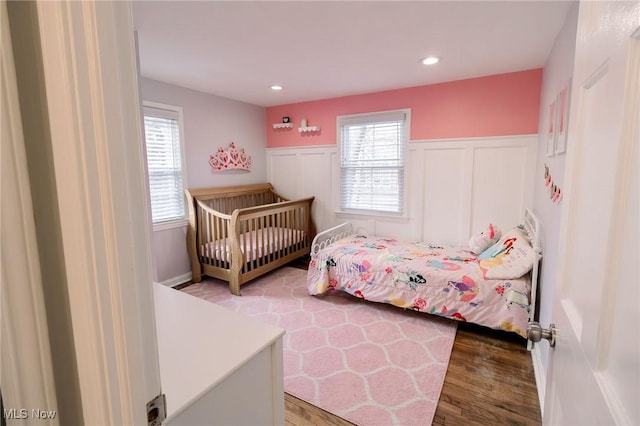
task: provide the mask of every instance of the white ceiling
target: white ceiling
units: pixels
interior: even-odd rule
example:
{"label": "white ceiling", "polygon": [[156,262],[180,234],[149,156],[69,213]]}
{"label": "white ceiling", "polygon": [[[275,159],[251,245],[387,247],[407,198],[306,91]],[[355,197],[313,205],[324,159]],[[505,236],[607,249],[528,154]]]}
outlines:
{"label": "white ceiling", "polygon": [[[135,27],[138,32],[142,76],[149,78],[261,106],[268,106],[422,85],[543,67],[572,2],[556,1],[290,1],[135,1],[133,6]],[[442,62],[430,68],[420,64],[419,59],[431,54],[442,56]],[[282,84],[286,89],[276,93],[268,88],[273,84]]]}

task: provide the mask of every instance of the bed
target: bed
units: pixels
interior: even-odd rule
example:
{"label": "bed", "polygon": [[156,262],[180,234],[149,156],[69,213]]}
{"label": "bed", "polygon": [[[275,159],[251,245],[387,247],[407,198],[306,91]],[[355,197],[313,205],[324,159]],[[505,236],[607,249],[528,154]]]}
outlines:
{"label": "bed", "polygon": [[343,291],[366,300],[390,304],[400,307],[511,332],[526,338],[527,323],[534,317],[539,265],[541,254],[539,242],[539,221],[531,211],[527,210],[522,224],[510,229],[478,254],[469,247],[458,247],[420,242],[412,243],[390,238],[354,234],[351,224],[346,223],[318,234],[312,242],[311,259],[307,277],[307,286],[309,294],[318,296],[331,291]]}
{"label": "bed", "polygon": [[189,218],[187,233],[187,248],[191,264],[193,282],[200,282],[205,275],[228,281],[231,293],[239,296],[241,285],[263,274],[309,253],[311,241],[315,232],[311,217],[311,207],[314,197],[310,197],[297,200],[288,200],[276,192],[270,183],[226,187],[191,189],[185,191],[188,200]]}

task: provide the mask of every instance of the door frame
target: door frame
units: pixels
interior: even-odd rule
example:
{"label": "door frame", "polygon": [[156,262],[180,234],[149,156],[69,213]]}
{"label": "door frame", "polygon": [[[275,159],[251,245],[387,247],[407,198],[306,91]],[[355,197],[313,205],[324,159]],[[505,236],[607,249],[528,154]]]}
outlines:
{"label": "door frame", "polygon": [[147,424],[146,404],[160,392],[160,382],[152,286],[150,235],[150,211],[144,164],[145,160],[132,13],[130,2],[41,2],[36,3],[52,150],[58,198],[64,262],[67,276],[72,326],[84,420],[86,424]]}
{"label": "door frame", "polygon": [[[32,412],[26,408],[39,408],[48,413],[57,412],[57,404],[40,266],[23,131],[18,96],[18,89],[6,1],[0,4],[0,59],[2,70],[0,74],[1,120],[0,128],[2,132],[1,165],[2,218],[0,227],[2,235],[0,273],[0,381],[3,392],[2,409],[7,410],[9,419],[19,419],[32,418]],[[55,415],[42,424],[55,425],[60,423]],[[0,416],[5,419],[4,411]]]}

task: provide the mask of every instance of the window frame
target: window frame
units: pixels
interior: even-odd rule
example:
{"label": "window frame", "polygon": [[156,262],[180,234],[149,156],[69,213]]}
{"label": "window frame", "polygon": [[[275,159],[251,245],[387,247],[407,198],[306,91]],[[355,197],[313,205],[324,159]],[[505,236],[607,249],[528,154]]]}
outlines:
{"label": "window frame", "polygon": [[[409,206],[408,199],[408,148],[410,135],[411,117],[411,108],[397,109],[337,116],[336,121],[336,127],[338,155],[338,169],[339,173],[338,186],[338,208],[335,212],[336,216],[340,218],[382,218],[388,221],[403,223],[407,222],[409,218],[408,210]],[[403,153],[403,172],[401,212],[388,212],[379,210],[359,209],[351,209],[343,208],[342,203],[342,190],[343,174],[342,170],[343,150],[343,128],[345,125],[371,122],[371,123],[384,121],[386,117],[391,120],[395,119],[400,114],[404,114],[404,122],[402,143]]]}
{"label": "window frame", "polygon": [[[188,207],[185,192],[187,185],[186,160],[183,115],[183,107],[151,101],[144,100],[142,113],[143,117],[143,128],[145,139],[144,153],[145,163],[145,170],[147,177],[147,186],[149,193],[149,202],[152,226],[154,231],[169,229],[180,227],[187,226],[189,222],[188,217]],[[164,110],[177,114],[180,150],[180,159],[182,184],[183,208],[183,215],[181,218],[155,222],[153,220],[151,200],[151,191],[149,179],[149,164],[147,156],[146,127],[144,120],[146,116],[151,115],[146,113],[147,109]]]}

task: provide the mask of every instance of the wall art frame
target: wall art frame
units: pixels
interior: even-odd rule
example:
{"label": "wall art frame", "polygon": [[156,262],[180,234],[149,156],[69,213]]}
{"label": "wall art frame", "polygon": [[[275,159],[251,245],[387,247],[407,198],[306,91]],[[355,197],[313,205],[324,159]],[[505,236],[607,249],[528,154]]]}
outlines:
{"label": "wall art frame", "polygon": [[555,154],[557,135],[557,122],[558,108],[557,108],[559,96],[556,96],[549,106],[548,111],[548,120],[546,140],[546,153],[548,157],[553,157]]}
{"label": "wall art frame", "polygon": [[558,109],[557,116],[557,135],[554,152],[557,156],[566,153],[568,138],[568,125],[570,101],[571,81],[570,79],[558,95],[557,100]]}

